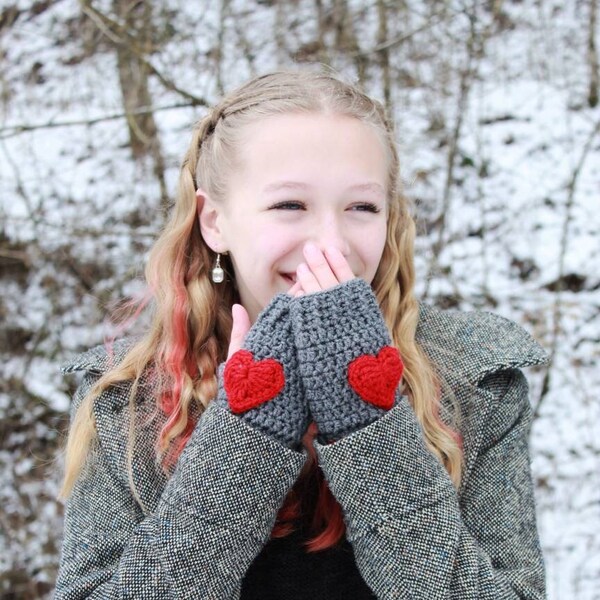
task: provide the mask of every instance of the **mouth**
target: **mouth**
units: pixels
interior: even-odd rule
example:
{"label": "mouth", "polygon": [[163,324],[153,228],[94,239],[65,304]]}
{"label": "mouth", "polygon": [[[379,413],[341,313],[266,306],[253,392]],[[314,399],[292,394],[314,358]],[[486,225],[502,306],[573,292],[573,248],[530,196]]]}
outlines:
{"label": "mouth", "polygon": [[281,273],[281,276],[291,285],[295,284],[296,282],[296,273]]}

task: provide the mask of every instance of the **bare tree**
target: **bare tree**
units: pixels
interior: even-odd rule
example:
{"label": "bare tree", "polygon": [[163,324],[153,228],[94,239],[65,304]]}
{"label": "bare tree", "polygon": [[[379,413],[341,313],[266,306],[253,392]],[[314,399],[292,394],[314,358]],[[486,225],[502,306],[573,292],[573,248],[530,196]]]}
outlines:
{"label": "bare tree", "polygon": [[90,0],[81,0],[82,11],[93,21],[114,45],[117,57],[117,65],[125,115],[129,132],[130,146],[133,158],[138,161],[149,155],[153,161],[153,169],[160,189],[161,205],[165,214],[168,210],[169,200],[165,177],[165,164],[158,131],[152,108],[152,99],[149,89],[149,77],[155,73],[146,57],[154,50],[152,14],[152,4],[138,0],[113,0],[113,9],[117,18],[111,19],[94,9]]}

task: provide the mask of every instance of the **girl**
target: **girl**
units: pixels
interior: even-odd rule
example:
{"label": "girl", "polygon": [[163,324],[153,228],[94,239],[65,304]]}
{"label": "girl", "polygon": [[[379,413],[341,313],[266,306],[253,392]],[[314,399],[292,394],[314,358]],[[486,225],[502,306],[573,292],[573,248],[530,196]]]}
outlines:
{"label": "girl", "polygon": [[537,533],[527,442],[530,414],[526,381],[519,368],[544,362],[544,351],[516,324],[486,313],[444,313],[418,303],[414,296],[413,221],[399,187],[399,166],[392,128],[380,104],[330,75],[308,72],[279,72],[256,78],[227,96],[199,123],[182,166],[177,201],[170,221],[152,251],[146,272],[154,308],[152,325],[144,337],[117,341],[109,353],[101,346],[77,358],[65,371],[86,371],[76,395],[66,457],[64,542],[55,598],[398,598],[484,600],[544,598],[544,571]]}

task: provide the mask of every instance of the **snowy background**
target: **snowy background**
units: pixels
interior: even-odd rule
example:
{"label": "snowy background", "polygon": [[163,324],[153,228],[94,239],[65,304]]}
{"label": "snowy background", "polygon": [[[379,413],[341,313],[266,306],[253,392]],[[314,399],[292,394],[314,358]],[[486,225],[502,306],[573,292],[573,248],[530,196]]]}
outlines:
{"label": "snowy background", "polygon": [[133,0],[40,0],[36,2],[0,0],[0,598],[48,598],[56,575],[63,508],[56,500],[60,462],[57,450],[66,427],[70,397],[77,382],[63,379],[57,367],[74,353],[100,342],[109,327],[104,318],[117,300],[135,295],[148,249],[164,221],[164,212],[173,198],[178,166],[190,136],[190,126],[219,95],[256,73],[304,62],[324,62],[386,103],[395,118],[406,190],[415,202],[420,234],[417,251],[420,296],[441,307],[492,310],[524,325],[551,353],[550,367],[528,372],[535,415],[531,443],[541,536],[547,563],[550,600],[596,600],[600,598],[600,111],[598,104],[598,1],[406,0],[402,2],[333,0],[247,0],[142,2]]}

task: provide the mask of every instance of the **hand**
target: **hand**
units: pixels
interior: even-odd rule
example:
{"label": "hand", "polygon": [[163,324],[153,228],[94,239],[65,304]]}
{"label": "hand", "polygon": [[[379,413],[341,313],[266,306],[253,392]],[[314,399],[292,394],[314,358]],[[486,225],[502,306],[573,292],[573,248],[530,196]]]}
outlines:
{"label": "hand", "polygon": [[400,401],[399,385],[403,369],[402,361],[392,342],[375,295],[369,284],[361,278],[353,278],[322,293],[310,293],[294,299],[289,306],[302,384],[312,417],[318,428],[317,440],[321,443],[330,443],[374,422]]}
{"label": "hand", "polygon": [[325,290],[355,278],[354,274],[347,261],[339,249],[333,246],[329,246],[323,251],[311,242],[307,242],[303,249],[305,262],[299,264],[296,271],[297,281],[288,293],[296,297]]}
{"label": "hand", "polygon": [[[240,304],[233,304],[231,309],[233,322],[227,357],[227,361],[237,351],[243,347],[243,343],[252,325],[248,314],[245,308]],[[287,294],[296,297],[303,294],[301,282],[297,281],[288,291]]]}
{"label": "hand", "polygon": [[[306,261],[298,265],[296,272],[297,280],[287,293],[293,297],[299,297],[305,294],[322,291],[334,287],[339,284],[354,279],[354,274],[342,253],[334,246],[328,246],[324,252],[312,242],[307,242],[302,250]],[[247,312],[243,306],[235,303],[232,307],[233,324],[227,360],[237,351],[242,348],[244,340],[251,327],[251,323]]]}

